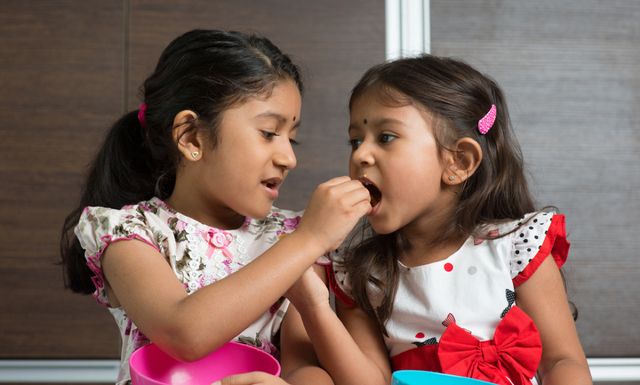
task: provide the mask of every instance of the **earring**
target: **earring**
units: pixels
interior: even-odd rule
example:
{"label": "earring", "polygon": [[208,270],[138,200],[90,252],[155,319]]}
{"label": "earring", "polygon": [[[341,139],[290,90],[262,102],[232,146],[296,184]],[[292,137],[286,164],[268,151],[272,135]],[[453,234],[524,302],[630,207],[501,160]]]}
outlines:
{"label": "earring", "polygon": [[199,152],[195,151],[191,153],[191,155],[194,160],[197,159],[197,158],[199,154]]}
{"label": "earring", "polygon": [[454,176],[452,174],[450,177],[449,175],[449,180],[452,181],[454,180]]}

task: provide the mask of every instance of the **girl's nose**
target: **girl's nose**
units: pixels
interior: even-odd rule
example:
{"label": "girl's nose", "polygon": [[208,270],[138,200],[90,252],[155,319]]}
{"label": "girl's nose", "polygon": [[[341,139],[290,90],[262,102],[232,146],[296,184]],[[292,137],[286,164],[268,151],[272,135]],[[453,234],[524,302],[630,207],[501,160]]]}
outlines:
{"label": "girl's nose", "polygon": [[274,156],[274,162],[277,166],[287,170],[293,169],[297,163],[296,157],[291,144],[288,140],[281,146],[279,146],[278,150]]}
{"label": "girl's nose", "polygon": [[372,165],[374,161],[373,154],[371,150],[366,142],[362,142],[359,147],[352,152],[351,156],[351,160],[353,164],[359,166],[364,165]]}

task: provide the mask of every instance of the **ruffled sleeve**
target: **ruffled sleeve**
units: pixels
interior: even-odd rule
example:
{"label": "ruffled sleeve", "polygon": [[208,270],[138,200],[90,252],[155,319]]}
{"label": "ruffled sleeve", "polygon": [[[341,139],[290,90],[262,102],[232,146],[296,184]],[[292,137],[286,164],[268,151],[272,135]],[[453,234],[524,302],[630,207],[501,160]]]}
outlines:
{"label": "ruffled sleeve", "polygon": [[513,243],[510,258],[510,265],[511,275],[515,288],[530,278],[547,256],[552,255],[559,268],[565,263],[570,245],[566,238],[565,221],[565,216],[551,213],[539,213],[532,216],[515,231],[513,235]]}
{"label": "ruffled sleeve", "polygon": [[96,276],[92,278],[96,289],[93,295],[99,303],[109,306],[104,287],[104,280],[101,268],[101,262],[100,258],[107,246],[116,241],[123,240],[139,239],[159,250],[158,241],[160,241],[151,227],[147,224],[145,215],[135,205],[119,210],[101,207],[89,207],[85,208],[75,229],[75,234],[84,250],[88,266]]}

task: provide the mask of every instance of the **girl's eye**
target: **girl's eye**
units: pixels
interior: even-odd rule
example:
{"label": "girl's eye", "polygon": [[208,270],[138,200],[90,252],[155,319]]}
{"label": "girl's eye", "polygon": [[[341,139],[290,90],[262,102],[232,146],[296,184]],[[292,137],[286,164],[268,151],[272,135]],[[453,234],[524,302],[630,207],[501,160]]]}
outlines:
{"label": "girl's eye", "polygon": [[262,135],[268,140],[272,140],[274,137],[279,136],[279,135],[273,132],[265,131],[261,131]]}
{"label": "girl's eye", "polygon": [[352,139],[348,142],[352,149],[352,151],[354,151],[358,149],[362,143],[362,140],[356,139]]}
{"label": "girl's eye", "polygon": [[293,146],[299,145],[300,143],[294,139],[289,139],[290,144]]}
{"label": "girl's eye", "polygon": [[392,135],[386,134],[381,134],[379,137],[380,144],[381,143],[388,143],[394,140],[396,137]]}

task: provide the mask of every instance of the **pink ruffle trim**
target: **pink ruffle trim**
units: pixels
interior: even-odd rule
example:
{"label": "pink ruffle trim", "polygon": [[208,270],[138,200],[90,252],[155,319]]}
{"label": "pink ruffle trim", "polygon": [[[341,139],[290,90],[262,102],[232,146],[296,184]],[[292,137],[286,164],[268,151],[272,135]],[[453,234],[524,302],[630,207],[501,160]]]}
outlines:
{"label": "pink ruffle trim", "polygon": [[122,240],[129,240],[138,239],[148,244],[159,251],[158,247],[137,234],[133,234],[129,237],[123,237],[115,238],[111,235],[105,235],[99,239],[105,244],[99,252],[94,255],[87,257],[87,265],[95,275],[92,279],[97,291],[92,294],[97,302],[107,307],[109,307],[108,303],[100,299],[100,292],[104,290],[104,280],[101,268],[99,266],[99,259],[107,247],[112,243]]}

